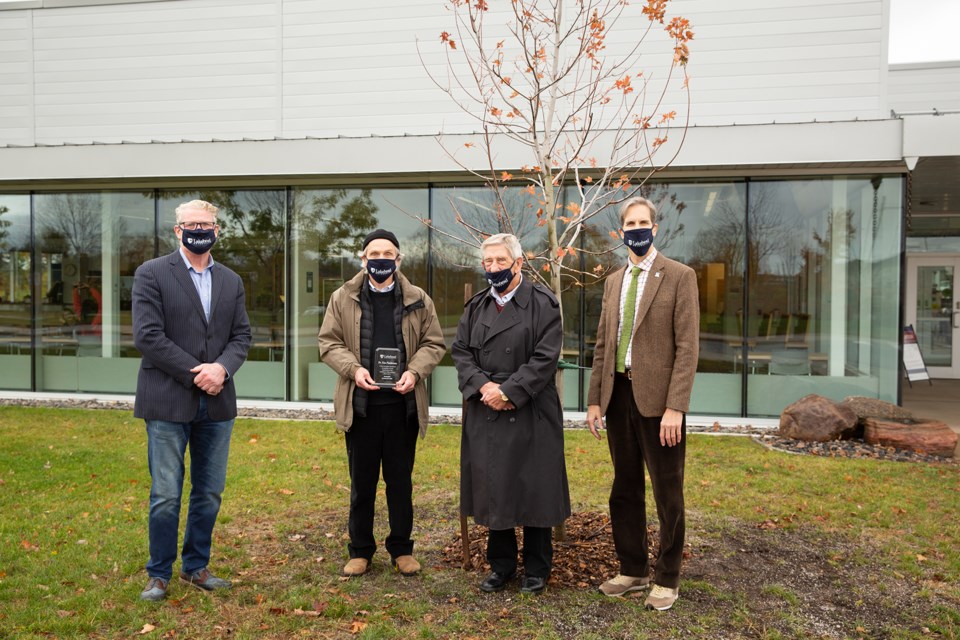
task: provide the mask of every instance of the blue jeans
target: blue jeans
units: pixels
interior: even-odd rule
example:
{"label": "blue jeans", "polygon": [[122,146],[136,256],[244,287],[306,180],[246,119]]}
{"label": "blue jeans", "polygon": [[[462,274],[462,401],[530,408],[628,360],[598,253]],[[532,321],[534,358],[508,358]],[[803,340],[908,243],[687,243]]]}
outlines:
{"label": "blue jeans", "polygon": [[181,502],[185,467],[184,456],[189,444],[191,488],[186,526],[182,550],[182,572],[191,573],[206,568],[209,562],[212,534],[221,503],[221,495],[225,487],[226,471],[233,420],[219,422],[210,420],[207,414],[206,399],[202,396],[197,414],[189,423],[181,423],[158,420],[145,420],[148,439],[148,462],[152,480],[149,508],[149,539],[150,559],[146,566],[148,575],[168,581],[171,577],[173,564],[176,558]]}

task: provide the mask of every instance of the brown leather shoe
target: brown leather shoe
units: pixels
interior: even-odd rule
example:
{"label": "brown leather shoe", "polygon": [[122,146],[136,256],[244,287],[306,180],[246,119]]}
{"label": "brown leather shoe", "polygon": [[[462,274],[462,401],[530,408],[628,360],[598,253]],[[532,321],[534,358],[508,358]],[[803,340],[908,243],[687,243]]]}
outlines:
{"label": "brown leather shoe", "polygon": [[402,555],[393,559],[392,562],[398,572],[407,577],[413,576],[420,572],[421,566],[419,562],[411,555]]}
{"label": "brown leather shoe", "polygon": [[369,562],[367,559],[358,557],[350,559],[343,568],[342,573],[343,576],[352,577],[359,577],[366,573],[369,567]]}

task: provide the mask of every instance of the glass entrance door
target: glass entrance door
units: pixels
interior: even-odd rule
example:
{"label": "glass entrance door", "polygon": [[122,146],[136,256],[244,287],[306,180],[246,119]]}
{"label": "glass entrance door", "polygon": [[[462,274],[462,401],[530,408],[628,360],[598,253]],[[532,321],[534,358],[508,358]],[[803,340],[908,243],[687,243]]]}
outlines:
{"label": "glass entrance door", "polygon": [[960,303],[954,294],[956,279],[960,272],[960,257],[907,257],[907,284],[906,315],[907,323],[914,325],[922,356],[932,378],[960,378]]}

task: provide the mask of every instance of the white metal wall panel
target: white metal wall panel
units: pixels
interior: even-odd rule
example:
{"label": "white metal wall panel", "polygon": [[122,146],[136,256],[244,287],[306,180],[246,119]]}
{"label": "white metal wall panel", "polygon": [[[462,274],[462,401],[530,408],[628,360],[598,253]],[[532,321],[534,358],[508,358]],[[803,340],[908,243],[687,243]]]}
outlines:
{"label": "white metal wall panel", "polygon": [[254,137],[259,138],[277,136],[279,48],[276,36],[279,20],[277,0],[191,0],[174,2],[90,6],[34,10],[34,65],[37,141],[41,143],[74,142],[106,142]]}
{"label": "white metal wall panel", "polygon": [[[460,109],[427,78],[417,44],[429,69],[445,74],[445,52],[437,36],[455,25],[442,0],[353,0],[349,3],[308,0],[174,0],[167,2],[97,5],[0,12],[0,25],[33,16],[25,35],[32,40],[33,57],[0,58],[0,73],[20,81],[0,105],[0,144],[34,137],[38,143],[352,136],[457,133],[476,130],[476,121]],[[691,18],[696,36],[691,45],[691,125],[714,125],[886,118],[885,0],[674,0],[671,11]],[[646,77],[661,81],[669,64],[671,47],[659,24],[651,31],[642,65]],[[609,54],[626,51],[648,26],[644,18],[636,16],[606,42]],[[657,110],[687,112],[680,94],[673,94]],[[35,104],[28,117],[18,110],[28,96]],[[488,16],[492,38],[498,35],[497,14]],[[490,3],[504,15],[505,0]]]}
{"label": "white metal wall panel", "polygon": [[889,100],[890,108],[899,113],[907,112],[954,111],[960,110],[960,61],[956,62],[891,66],[889,77]]}
{"label": "white metal wall panel", "polygon": [[0,11],[0,143],[13,144],[33,144],[33,93],[31,12],[26,10]]}

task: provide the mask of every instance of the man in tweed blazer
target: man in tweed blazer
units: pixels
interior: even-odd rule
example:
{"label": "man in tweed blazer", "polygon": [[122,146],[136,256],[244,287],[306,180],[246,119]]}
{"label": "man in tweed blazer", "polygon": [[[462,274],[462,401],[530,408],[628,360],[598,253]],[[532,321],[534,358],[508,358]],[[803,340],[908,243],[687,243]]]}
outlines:
{"label": "man in tweed blazer", "polygon": [[146,600],[161,600],[166,594],[177,550],[185,452],[189,444],[191,491],[182,550],[181,579],[205,591],[230,587],[230,583],[211,574],[208,568],[212,534],[224,490],[230,438],[237,409],[234,376],[245,360],[251,341],[243,283],[236,273],[213,260],[210,252],[219,232],[216,206],[196,199],[177,206],[174,232],[182,246],[169,255],[145,262],[136,270],[132,296],[134,339],[142,357],[137,386],[134,415],[145,420],[148,439],[148,461],[152,480],[149,508],[149,537],[150,559],[146,567],[150,579],[140,596]]}
{"label": "man in tweed blazer", "polygon": [[662,255],[652,246],[657,230],[655,205],[642,197],[627,200],[621,209],[621,227],[630,258],[627,265],[606,280],[588,395],[587,423],[596,438],[606,415],[608,442],[614,466],[614,479],[609,502],[615,547],[620,564],[620,574],[600,586],[601,593],[616,597],[650,586],[645,506],[644,463],[649,471],[660,525],[660,552],[656,564],[654,586],[645,603],[648,609],[668,610],[677,599],[684,538],[683,482],[685,451],[685,415],[688,410],[698,358],[699,330],[699,299],[695,271]]}

